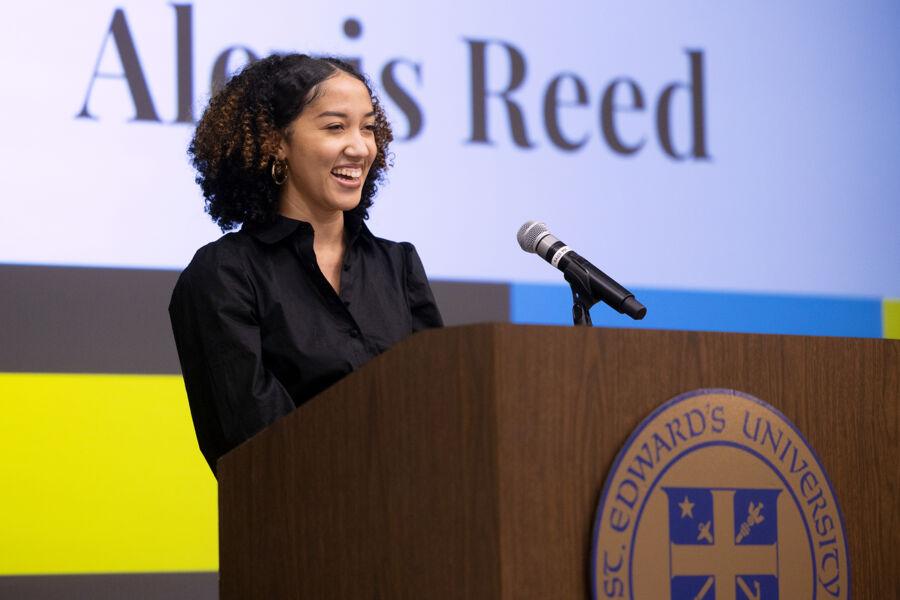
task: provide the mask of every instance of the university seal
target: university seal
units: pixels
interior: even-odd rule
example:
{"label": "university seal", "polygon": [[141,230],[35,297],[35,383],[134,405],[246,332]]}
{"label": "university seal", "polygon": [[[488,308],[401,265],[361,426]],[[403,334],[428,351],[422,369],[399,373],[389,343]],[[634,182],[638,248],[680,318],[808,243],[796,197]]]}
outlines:
{"label": "university seal", "polygon": [[849,560],[842,516],[831,483],[813,451],[799,431],[775,408],[752,396],[732,390],[698,390],[678,396],[659,407],[638,426],[619,453],[607,477],[595,516],[591,569],[592,597],[598,600],[624,598],[639,600],[783,600],[849,598]]}

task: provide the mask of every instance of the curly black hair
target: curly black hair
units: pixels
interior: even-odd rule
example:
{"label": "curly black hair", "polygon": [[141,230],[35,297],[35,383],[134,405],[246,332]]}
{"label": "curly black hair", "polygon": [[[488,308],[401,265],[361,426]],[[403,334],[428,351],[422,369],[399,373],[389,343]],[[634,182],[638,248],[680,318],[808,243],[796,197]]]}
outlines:
{"label": "curly black hair", "polygon": [[187,152],[197,172],[196,180],[203,192],[207,212],[224,232],[244,223],[271,221],[277,213],[280,188],[270,175],[280,141],[287,135],[287,128],[316,97],[319,84],[342,70],[365,84],[371,98],[375,114],[375,137],[377,153],[362,188],[360,204],[351,212],[365,219],[388,165],[386,158],[393,134],[383,109],[366,78],[353,65],[334,57],[316,58],[299,54],[276,54],[249,64],[233,77],[211,99],[198,124]]}

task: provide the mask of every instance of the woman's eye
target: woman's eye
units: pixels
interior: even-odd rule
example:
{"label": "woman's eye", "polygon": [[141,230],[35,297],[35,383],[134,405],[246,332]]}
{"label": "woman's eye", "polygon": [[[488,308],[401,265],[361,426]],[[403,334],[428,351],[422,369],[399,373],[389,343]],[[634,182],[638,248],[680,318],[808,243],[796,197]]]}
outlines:
{"label": "woman's eye", "polygon": [[326,127],[326,129],[331,130],[341,130],[344,126],[340,124],[331,124]]}
{"label": "woman's eye", "polygon": [[376,125],[374,124],[369,124],[364,127],[365,130],[373,132],[376,130]]}

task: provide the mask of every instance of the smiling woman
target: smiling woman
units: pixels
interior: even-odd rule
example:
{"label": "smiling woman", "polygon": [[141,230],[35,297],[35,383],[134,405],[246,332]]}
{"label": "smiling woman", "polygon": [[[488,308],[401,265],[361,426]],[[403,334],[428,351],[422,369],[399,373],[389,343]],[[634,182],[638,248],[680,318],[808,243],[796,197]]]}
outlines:
{"label": "smiling woman", "polygon": [[360,203],[363,183],[378,153],[375,137],[375,112],[369,91],[363,82],[341,70],[320,83],[314,98],[288,127],[279,147],[275,164],[284,182],[279,198],[279,211],[282,215],[312,223],[316,234],[314,248],[320,269],[335,290],[340,290],[340,269],[344,248],[343,211],[353,211]]}
{"label": "smiling woman", "polygon": [[334,58],[316,59],[303,55],[275,55],[247,66],[211,99],[189,148],[210,216],[224,230],[241,228],[200,249],[178,280],[169,309],[192,415],[201,451],[215,473],[218,457],[413,332],[443,325],[421,262],[413,245],[375,238],[364,223],[386,166],[385,156],[393,133],[366,79],[349,64]]}
{"label": "smiling woman", "polygon": [[363,179],[367,176],[378,149],[375,139],[375,113],[369,93],[363,83],[342,71],[320,84],[317,96],[289,127],[278,151],[278,161],[286,170],[288,175],[280,200],[280,212],[289,216],[310,217],[312,213],[332,213],[354,209],[360,202]]}

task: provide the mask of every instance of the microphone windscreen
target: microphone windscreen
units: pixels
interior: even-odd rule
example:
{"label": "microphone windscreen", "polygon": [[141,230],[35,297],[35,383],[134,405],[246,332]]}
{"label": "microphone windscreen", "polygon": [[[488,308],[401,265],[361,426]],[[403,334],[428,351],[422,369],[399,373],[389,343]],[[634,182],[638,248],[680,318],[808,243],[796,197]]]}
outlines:
{"label": "microphone windscreen", "polygon": [[535,254],[538,242],[546,235],[549,234],[549,229],[545,223],[536,221],[528,221],[519,228],[517,235],[517,239],[520,246],[524,251]]}

